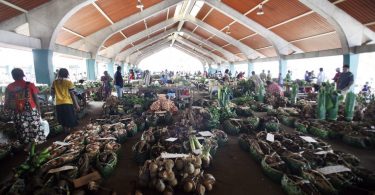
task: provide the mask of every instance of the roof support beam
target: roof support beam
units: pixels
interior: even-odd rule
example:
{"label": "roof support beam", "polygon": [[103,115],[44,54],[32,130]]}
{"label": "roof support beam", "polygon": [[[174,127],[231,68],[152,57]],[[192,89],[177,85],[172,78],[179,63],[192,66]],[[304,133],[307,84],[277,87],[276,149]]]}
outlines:
{"label": "roof support beam", "polygon": [[258,52],[239,41],[228,35],[222,32],[198,19],[194,17],[188,16],[187,18],[187,22],[188,21],[195,24],[195,25],[199,26],[209,32],[217,36],[222,39],[238,48],[246,57],[252,59],[260,57],[264,57],[264,55]]}
{"label": "roof support beam", "polygon": [[[189,12],[193,11],[192,10],[196,2],[196,0],[188,0],[184,1],[184,2],[182,7],[184,8],[180,11],[182,11],[181,16],[183,18],[187,17],[185,16],[191,13]],[[179,32],[182,28],[184,24],[185,21],[183,20],[182,19],[179,23],[177,28],[177,32]],[[171,46],[173,46],[174,42],[175,42],[178,35],[179,34],[175,33],[173,38],[172,41]]]}
{"label": "roof support beam", "polygon": [[134,54],[130,56],[130,63],[138,65],[140,61],[147,57],[164,49],[169,47],[169,44],[170,40],[162,42],[161,42],[150,47],[140,50],[140,52],[134,53]]}
{"label": "roof support beam", "polygon": [[40,49],[41,47],[41,40],[37,38],[31,37],[26,36],[22,35],[12,32],[1,30],[0,31],[0,44],[9,45],[23,48]]}
{"label": "roof support beam", "polygon": [[170,7],[177,5],[182,0],[165,0],[149,8],[145,9],[141,12],[134,14],[115,23],[96,32],[86,37],[83,41],[79,41],[79,42],[84,43],[89,46],[88,47],[89,51],[93,53],[93,57],[94,56],[99,53],[99,51],[101,47],[105,42],[108,39],[113,35],[130,26],[137,23],[142,21],[169,8]]}
{"label": "roof support beam", "polygon": [[242,59],[232,53],[213,43],[203,38],[198,35],[186,30],[184,30],[180,31],[192,38],[220,52],[230,61],[237,61]]}
{"label": "roof support beam", "polygon": [[4,0],[0,0],[0,3],[8,6],[24,13],[27,13],[28,11],[20,7],[9,2]]}
{"label": "roof support beam", "polygon": [[173,47],[178,50],[190,56],[199,60],[202,64],[202,65],[209,64],[210,64],[210,61],[207,61],[207,59],[201,57],[182,48],[178,46],[175,44]]}
{"label": "roof support beam", "polygon": [[223,3],[219,1],[215,0],[206,0],[205,3],[216,9],[224,14],[229,17],[259,34],[269,41],[274,47],[278,55],[288,55],[292,53],[299,52],[297,53],[303,52],[302,50],[295,46],[291,44],[290,43],[268,29],[254,21],[243,15],[237,11]]}
{"label": "roof support beam", "polygon": [[120,53],[122,49],[133,42],[148,36],[150,34],[166,27],[174,24],[178,21],[176,18],[172,18],[153,26],[134,35],[129,37],[128,38],[116,43],[105,49],[99,52],[100,55],[102,55],[106,54],[106,56],[113,58],[119,53]]}
{"label": "roof support beam", "polygon": [[207,62],[208,64],[212,64],[216,62],[212,59],[200,53],[185,46],[177,42],[173,47],[176,47],[174,48],[182,50],[186,53],[191,53],[191,54],[200,58]]}
{"label": "roof support beam", "polygon": [[348,53],[351,47],[358,46],[362,45],[362,44],[375,41],[375,33],[367,27],[355,19],[344,11],[334,5],[327,0],[322,0],[318,1],[312,0],[298,0],[302,3],[326,19],[335,29],[339,35],[340,40],[342,49],[344,54]]}
{"label": "roof support beam", "polygon": [[125,59],[126,57],[127,56],[131,54],[139,49],[140,49],[160,40],[168,36],[172,33],[175,32],[175,29],[171,29],[167,31],[160,34],[137,45],[124,51],[123,51],[116,55],[116,60],[120,60],[121,61]]}
{"label": "roof support beam", "polygon": [[207,50],[200,46],[195,44],[190,41],[179,36],[176,40],[181,43],[189,47],[194,50],[196,50],[201,53],[205,54],[212,57],[216,62],[225,62],[228,61],[219,56],[215,54],[210,51]]}

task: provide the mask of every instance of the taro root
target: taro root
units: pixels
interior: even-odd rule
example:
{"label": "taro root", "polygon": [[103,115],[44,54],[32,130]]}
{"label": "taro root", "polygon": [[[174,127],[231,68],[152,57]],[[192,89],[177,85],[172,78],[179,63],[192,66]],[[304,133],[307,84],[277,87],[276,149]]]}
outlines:
{"label": "taro root", "polygon": [[315,185],[307,180],[304,180],[303,178],[293,175],[289,175],[285,174],[282,179],[281,182],[283,188],[287,193],[288,194],[319,194],[319,192]]}
{"label": "taro root", "polygon": [[270,155],[266,155],[263,159],[261,163],[262,168],[266,175],[276,182],[280,182],[282,178],[283,174],[287,172],[287,168],[284,161],[282,161],[280,157],[275,153],[274,153]]}
{"label": "taro root", "polygon": [[316,186],[318,190],[324,194],[337,194],[337,191],[325,176],[319,172],[311,169],[305,169],[307,170],[303,170],[302,173],[303,178],[304,178],[308,180]]}

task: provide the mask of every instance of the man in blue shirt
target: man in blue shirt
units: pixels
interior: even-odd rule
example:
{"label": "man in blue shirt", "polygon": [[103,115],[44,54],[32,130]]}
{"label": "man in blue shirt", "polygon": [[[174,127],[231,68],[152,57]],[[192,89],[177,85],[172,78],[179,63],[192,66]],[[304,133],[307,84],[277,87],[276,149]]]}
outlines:
{"label": "man in blue shirt", "polygon": [[346,94],[352,85],[353,85],[354,81],[354,76],[349,70],[349,65],[346,65],[346,63],[343,67],[343,72],[340,74],[337,86],[337,89],[342,91],[342,94]]}

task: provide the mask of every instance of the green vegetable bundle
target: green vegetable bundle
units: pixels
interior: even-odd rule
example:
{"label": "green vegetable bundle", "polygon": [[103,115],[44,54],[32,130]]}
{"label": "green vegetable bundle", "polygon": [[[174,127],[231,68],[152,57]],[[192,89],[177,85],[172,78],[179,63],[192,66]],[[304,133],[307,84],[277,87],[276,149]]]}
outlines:
{"label": "green vegetable bundle", "polygon": [[353,92],[349,92],[346,97],[345,106],[345,110],[344,114],[345,118],[347,121],[351,121],[353,120],[355,104],[356,104],[356,96]]}
{"label": "green vegetable bundle", "polygon": [[334,85],[327,82],[326,89],[326,105],[327,119],[336,121],[338,117],[339,103],[340,96],[334,88]]}
{"label": "green vegetable bundle", "polygon": [[292,89],[291,93],[290,100],[293,105],[296,104],[297,100],[297,93],[298,85],[297,83],[293,83],[292,85]]}
{"label": "green vegetable bundle", "polygon": [[265,97],[266,92],[264,86],[265,85],[260,85],[259,89],[257,93],[257,100],[258,102],[262,102],[263,104]]}
{"label": "green vegetable bundle", "polygon": [[316,111],[316,118],[320,120],[325,120],[326,118],[326,90],[323,88],[322,87],[319,91],[318,95]]}

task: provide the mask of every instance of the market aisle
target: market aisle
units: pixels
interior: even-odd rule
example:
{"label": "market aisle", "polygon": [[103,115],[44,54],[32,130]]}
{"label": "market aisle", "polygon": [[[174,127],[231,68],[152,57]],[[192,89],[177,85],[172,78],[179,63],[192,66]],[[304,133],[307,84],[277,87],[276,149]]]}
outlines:
{"label": "market aisle", "polygon": [[227,144],[219,149],[214,159],[212,167],[207,171],[214,175],[217,181],[211,194],[224,195],[235,194],[235,195],[258,194],[273,194],[271,195],[283,194],[280,184],[275,183],[263,174],[260,164],[256,163],[256,161],[251,158],[250,154],[242,150],[239,145],[237,136],[229,136],[229,140]]}

